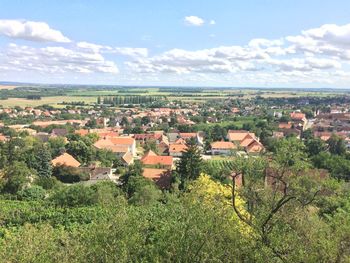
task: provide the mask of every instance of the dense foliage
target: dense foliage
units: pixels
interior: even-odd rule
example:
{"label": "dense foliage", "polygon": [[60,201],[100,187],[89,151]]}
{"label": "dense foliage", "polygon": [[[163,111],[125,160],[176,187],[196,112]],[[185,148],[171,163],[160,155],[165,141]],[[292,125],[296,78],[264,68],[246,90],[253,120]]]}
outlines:
{"label": "dense foliage", "polygon": [[[175,183],[170,191],[160,191],[153,182],[142,177],[142,166],[138,161],[125,172],[122,187],[110,182],[91,184],[78,183],[68,186],[58,182],[54,177],[36,175],[39,171],[29,169],[24,161],[12,160],[8,167],[5,162],[1,173],[0,230],[0,257],[7,262],[283,262],[347,262],[350,258],[350,193],[348,184],[343,181],[326,177],[320,177],[318,171],[314,169],[315,157],[310,155],[309,148],[302,141],[291,138],[278,141],[274,146],[274,153],[268,156],[238,157],[228,163],[213,161],[207,166],[198,156],[198,148],[190,146],[178,166],[177,172],[185,187],[179,189]],[[57,178],[66,178],[67,172],[61,166],[60,171],[52,171]],[[244,187],[239,187],[232,178],[244,175]],[[230,171],[223,180],[216,171],[226,167]],[[266,185],[267,174],[271,176],[276,184]],[[37,179],[31,180],[34,173]]]}

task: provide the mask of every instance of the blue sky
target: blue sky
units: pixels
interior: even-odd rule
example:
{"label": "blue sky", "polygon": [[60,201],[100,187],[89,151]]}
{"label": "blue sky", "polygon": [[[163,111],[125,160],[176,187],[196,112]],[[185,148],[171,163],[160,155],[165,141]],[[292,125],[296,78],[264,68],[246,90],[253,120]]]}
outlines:
{"label": "blue sky", "polygon": [[350,88],[350,15],[350,1],[282,0],[218,0],[214,1],[190,0],[88,1],[33,1],[0,0],[0,80],[49,83],[115,84],[140,85],[171,85],[293,87],[321,87]]}

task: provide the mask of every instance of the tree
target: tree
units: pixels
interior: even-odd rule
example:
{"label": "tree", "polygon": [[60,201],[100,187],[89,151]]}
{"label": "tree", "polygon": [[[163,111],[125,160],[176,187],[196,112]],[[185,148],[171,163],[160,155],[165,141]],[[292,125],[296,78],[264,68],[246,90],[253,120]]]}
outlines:
{"label": "tree", "polygon": [[321,152],[325,151],[327,147],[323,140],[322,140],[319,138],[311,138],[306,140],[305,141],[306,149],[309,155],[310,156],[314,156],[320,153]]}
{"label": "tree", "polygon": [[135,164],[130,165],[124,175],[121,176],[121,183],[122,181],[124,191],[126,192],[129,197],[133,194],[134,190],[132,185],[130,184],[129,186],[129,182],[131,178],[138,177],[142,177],[143,173],[143,168],[142,163],[138,160],[137,160],[133,163]]}
{"label": "tree", "polygon": [[58,165],[54,167],[53,172],[53,176],[57,178],[60,181],[64,183],[74,183],[79,182],[83,180],[88,180],[89,176],[88,175],[83,173],[78,169],[77,168],[64,165]]}
{"label": "tree", "polygon": [[54,158],[60,155],[65,149],[66,142],[64,137],[54,137],[49,139],[48,142],[50,149],[52,158]]}
{"label": "tree", "polygon": [[333,135],[328,139],[327,143],[328,143],[329,152],[333,154],[340,155],[344,155],[346,151],[346,147],[345,142],[341,137],[335,134],[331,134]]}
{"label": "tree", "polygon": [[[301,141],[294,138],[280,140],[277,144],[274,155],[264,163],[266,168],[256,165],[257,158],[249,161],[244,158],[237,158],[235,172],[232,176],[232,207],[241,221],[250,226],[259,239],[255,240],[263,247],[267,249],[272,256],[282,262],[288,262],[287,258],[293,258],[293,253],[304,248],[297,245],[299,227],[293,226],[294,231],[289,228],[292,223],[302,219],[298,217],[300,211],[314,203],[316,199],[323,190],[323,184],[318,174],[313,171],[309,170],[310,165],[308,164],[304,150],[304,146]],[[237,204],[237,196],[241,197],[247,202],[248,214],[242,213]],[[236,182],[240,177],[244,182],[244,187],[237,188]],[[280,231],[286,231],[285,237],[281,237],[277,234]],[[263,168],[257,171],[257,167]]]}
{"label": "tree", "polygon": [[95,204],[97,202],[94,190],[90,187],[82,184],[74,184],[70,186],[66,186],[56,191],[50,198],[53,203],[57,205],[65,207],[65,206],[69,207],[78,206],[87,206]]}
{"label": "tree", "polygon": [[129,193],[130,198],[129,201],[131,204],[143,205],[148,205],[152,204],[157,201],[160,200],[161,196],[161,191],[157,187],[154,182],[141,176],[134,176],[129,179],[128,185]]}
{"label": "tree", "polygon": [[19,191],[23,189],[24,187],[29,181],[30,176],[34,173],[28,168],[24,162],[20,162],[14,161],[11,166],[8,166],[3,169],[3,178],[0,179],[3,187],[3,191],[7,192],[8,193],[15,194]]}
{"label": "tree", "polygon": [[47,147],[43,145],[37,150],[36,157],[36,163],[34,169],[36,169],[38,176],[43,177],[49,177],[52,175],[51,154]]}
{"label": "tree", "polygon": [[146,152],[150,150],[157,154],[159,153],[158,150],[157,144],[155,140],[147,140],[143,146],[143,147]]}
{"label": "tree", "polygon": [[177,165],[177,172],[179,175],[181,179],[180,188],[182,189],[186,189],[186,186],[189,180],[194,180],[199,177],[199,176],[202,171],[203,162],[199,148],[194,144],[188,144],[188,147],[186,151],[184,151]]}
{"label": "tree", "polygon": [[95,151],[93,147],[92,146],[88,146],[84,141],[80,140],[78,141],[72,141],[67,144],[67,152],[73,156],[80,162],[86,164],[87,164],[91,161],[92,161]]}

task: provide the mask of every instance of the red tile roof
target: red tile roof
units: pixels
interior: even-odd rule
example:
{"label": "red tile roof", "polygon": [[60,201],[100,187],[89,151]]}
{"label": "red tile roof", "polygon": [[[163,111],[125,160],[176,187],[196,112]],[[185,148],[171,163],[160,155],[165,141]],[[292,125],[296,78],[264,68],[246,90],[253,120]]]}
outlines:
{"label": "red tile roof", "polygon": [[301,120],[305,119],[305,114],[300,112],[292,112],[291,114],[290,112],[290,117],[294,120]]}
{"label": "red tile roof", "polygon": [[157,165],[172,166],[173,164],[173,157],[171,156],[161,156],[147,155],[149,156],[144,156],[141,160],[141,162],[145,165]]}
{"label": "red tile roof", "polygon": [[231,142],[219,141],[211,143],[211,147],[214,149],[233,149],[237,147]]}
{"label": "red tile roof", "polygon": [[239,142],[243,140],[247,135],[249,135],[253,138],[255,138],[255,134],[244,130],[229,130],[227,136],[230,141],[239,141]]}
{"label": "red tile roof", "polygon": [[89,131],[85,129],[78,129],[80,130],[76,130],[74,133],[79,135],[84,136],[90,133],[89,132]]}
{"label": "red tile roof", "polygon": [[52,160],[52,164],[55,166],[60,164],[62,165],[74,167],[79,167],[80,165],[80,164],[74,157],[67,153],[63,153],[63,154],[59,156]]}
{"label": "red tile roof", "polygon": [[170,144],[169,147],[169,153],[179,153],[187,150],[187,146],[183,144]]}

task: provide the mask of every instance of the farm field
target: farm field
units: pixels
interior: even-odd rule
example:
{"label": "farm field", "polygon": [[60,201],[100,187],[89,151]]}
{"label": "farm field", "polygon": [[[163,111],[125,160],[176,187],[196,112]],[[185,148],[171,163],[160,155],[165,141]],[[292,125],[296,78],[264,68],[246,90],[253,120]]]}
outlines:
{"label": "farm field", "polygon": [[[35,86],[26,88],[13,86],[0,85],[0,97],[9,99],[0,99],[0,105],[5,107],[24,106],[39,106],[45,104],[61,107],[58,103],[67,102],[78,102],[83,101],[88,104],[97,101],[97,96],[160,96],[165,97],[171,101],[180,101],[198,103],[200,104],[210,100],[223,100],[229,97],[241,99],[249,99],[259,96],[265,98],[286,98],[310,96],[323,97],[333,95],[340,95],[348,92],[346,91],[305,90],[261,89],[250,89],[224,88],[220,89],[208,88],[190,88],[166,87],[162,88],[156,87],[112,87],[108,88],[98,87],[67,87],[63,88],[54,86],[48,87]],[[29,100],[25,98],[32,95],[41,96],[41,100]]]}
{"label": "farm field", "polygon": [[0,85],[0,90],[7,90],[5,89],[10,90],[14,89],[18,86],[4,85]]}
{"label": "farm field", "polygon": [[46,104],[58,107],[62,106],[64,105],[59,105],[59,103],[66,102],[75,102],[84,101],[85,103],[89,103],[96,102],[96,97],[82,97],[74,96],[76,97],[66,96],[56,96],[52,97],[43,97],[39,100],[30,100],[23,98],[11,98],[4,100],[0,100],[0,104],[4,107],[13,107],[18,106],[27,107],[33,107],[42,105]]}

